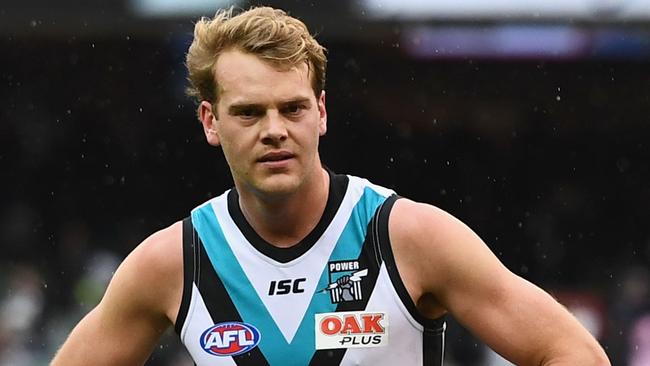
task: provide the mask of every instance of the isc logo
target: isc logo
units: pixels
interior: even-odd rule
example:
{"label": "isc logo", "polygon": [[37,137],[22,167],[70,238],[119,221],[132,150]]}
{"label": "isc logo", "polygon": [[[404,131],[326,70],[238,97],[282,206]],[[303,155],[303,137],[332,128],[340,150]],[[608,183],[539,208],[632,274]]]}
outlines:
{"label": "isc logo", "polygon": [[386,345],[388,340],[388,320],[384,313],[358,312],[345,312],[316,314],[316,349],[345,348],[376,347]]}
{"label": "isc logo", "polygon": [[299,278],[294,280],[292,279],[287,279],[278,281],[272,280],[269,287],[268,295],[272,296],[277,295],[283,295],[291,293],[303,293],[305,289],[301,287],[301,284],[305,282],[307,278]]}
{"label": "isc logo", "polygon": [[216,356],[232,356],[244,353],[249,351],[258,345],[260,341],[260,332],[253,326],[249,324],[237,322],[218,323],[204,331],[200,339],[201,347],[207,352]]}

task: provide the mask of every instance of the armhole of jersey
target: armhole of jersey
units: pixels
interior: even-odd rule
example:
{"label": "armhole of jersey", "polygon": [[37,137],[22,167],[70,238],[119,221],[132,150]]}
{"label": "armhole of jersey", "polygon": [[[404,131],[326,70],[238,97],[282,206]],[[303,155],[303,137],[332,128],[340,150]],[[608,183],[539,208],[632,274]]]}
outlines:
{"label": "armhole of jersey", "polygon": [[426,318],[418,311],[405,286],[399,274],[395,261],[394,255],[390,241],[388,224],[391,210],[394,204],[401,197],[394,194],[387,198],[380,208],[378,213],[376,230],[378,243],[381,250],[383,260],[392,283],[401,301],[413,318],[425,328],[425,334],[437,334],[444,332],[445,324],[444,316],[434,319]]}
{"label": "armhole of jersey", "polygon": [[190,217],[183,219],[182,234],[183,258],[183,287],[181,303],[179,309],[176,319],[174,328],[176,333],[181,336],[182,329],[188,314],[189,307],[191,299],[195,269],[195,254],[194,229]]}

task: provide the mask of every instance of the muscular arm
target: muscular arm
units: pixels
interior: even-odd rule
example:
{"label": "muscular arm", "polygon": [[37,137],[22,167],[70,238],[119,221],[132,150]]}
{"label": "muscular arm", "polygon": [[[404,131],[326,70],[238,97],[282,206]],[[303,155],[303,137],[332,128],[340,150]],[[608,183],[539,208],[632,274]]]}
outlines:
{"label": "muscular arm", "polygon": [[175,319],[182,292],[182,262],[181,225],[178,223],[149,237],[132,252],[119,267],[110,283],[102,300],[74,329],[52,362],[52,366],[64,365],[68,366],[81,365],[137,365],[145,362],[161,335]]}
{"label": "muscular arm", "polygon": [[390,236],[396,255],[397,264],[411,294],[416,301],[432,295],[440,309],[446,309],[465,326],[496,351],[512,362],[521,365],[609,365],[606,355],[598,343],[567,310],[541,289],[512,273],[498,260],[477,235],[462,223],[445,212],[434,207],[405,200],[398,200],[395,205],[389,221]]}

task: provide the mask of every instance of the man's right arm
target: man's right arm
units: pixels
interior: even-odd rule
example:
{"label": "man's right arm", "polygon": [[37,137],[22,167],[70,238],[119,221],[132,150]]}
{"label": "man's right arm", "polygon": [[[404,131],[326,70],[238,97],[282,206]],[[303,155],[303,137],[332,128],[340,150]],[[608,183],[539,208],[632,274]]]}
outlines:
{"label": "man's right arm", "polygon": [[516,365],[610,366],[610,362],[602,348],[589,332],[562,306],[543,290],[509,271],[490,250],[477,234],[459,220],[447,213],[432,206],[402,199],[396,202],[389,221],[392,248],[398,248],[396,259],[398,267],[408,280],[416,305],[424,298],[423,294],[431,295],[434,301],[429,303],[439,316],[445,308],[461,323],[494,350]]}
{"label": "man's right arm", "polygon": [[154,234],[138,246],[122,263],[113,277],[102,300],[74,329],[52,362],[51,366],[67,365],[133,365],[144,364],[164,331],[174,322],[182,294],[183,275],[182,256],[182,223],[177,223]]}

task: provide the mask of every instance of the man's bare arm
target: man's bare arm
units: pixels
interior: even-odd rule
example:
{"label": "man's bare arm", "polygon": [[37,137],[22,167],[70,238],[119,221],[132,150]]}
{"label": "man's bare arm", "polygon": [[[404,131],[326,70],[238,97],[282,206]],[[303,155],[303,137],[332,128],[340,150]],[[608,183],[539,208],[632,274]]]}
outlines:
{"label": "man's bare arm", "polygon": [[52,366],[67,365],[137,365],[145,362],[161,335],[175,319],[182,292],[182,260],[181,227],[180,222],[147,238],[125,259],[116,272],[102,300],[74,329],[52,362]]}
{"label": "man's bare arm", "polygon": [[397,200],[389,222],[391,240],[396,248],[397,267],[406,274],[412,296],[433,295],[440,309],[446,309],[465,326],[492,348],[509,360],[519,365],[610,365],[607,357],[598,343],[566,309],[540,288],[517,276],[505,268],[478,236],[463,223],[435,207],[406,200]]}

